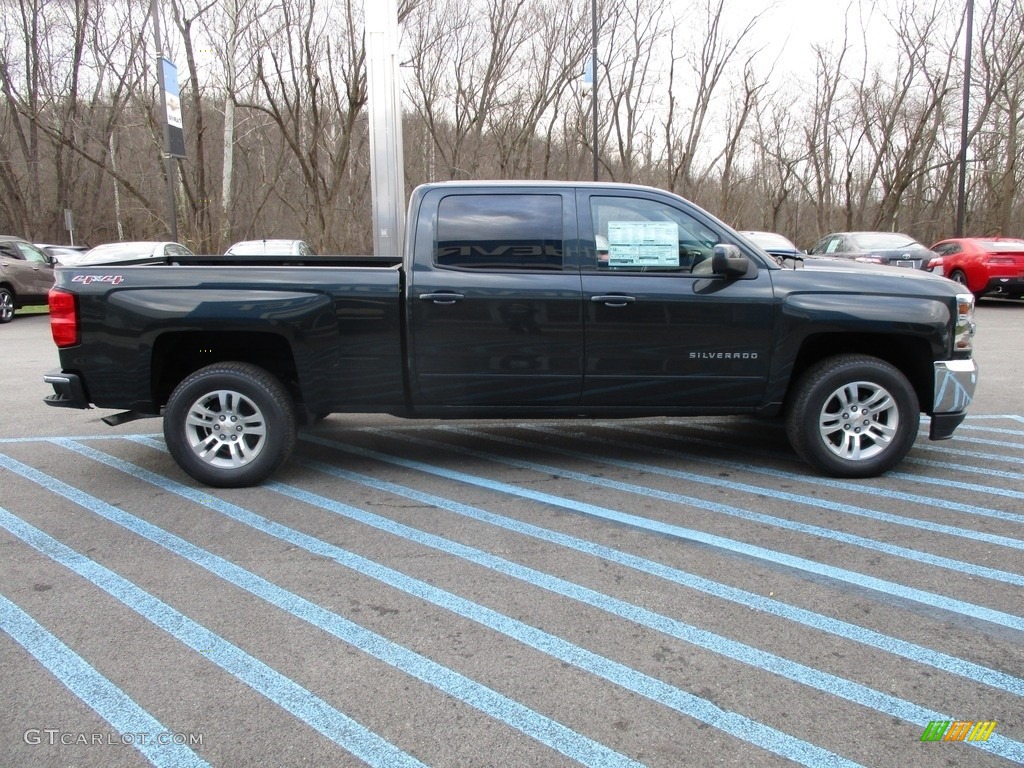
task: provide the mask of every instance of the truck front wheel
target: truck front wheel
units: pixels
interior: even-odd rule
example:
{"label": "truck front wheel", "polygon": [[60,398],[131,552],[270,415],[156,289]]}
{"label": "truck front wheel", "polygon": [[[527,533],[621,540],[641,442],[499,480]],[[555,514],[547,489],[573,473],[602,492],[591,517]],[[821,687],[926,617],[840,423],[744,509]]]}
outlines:
{"label": "truck front wheel", "polygon": [[167,402],[163,424],[165,440],[171,455],[182,469],[196,480],[214,487],[243,487],[257,484],[272,474],[290,455],[296,439],[296,419],[292,400],[278,379],[263,369],[247,363],[228,362],[211,365],[192,373],[175,388]]}
{"label": "truck front wheel", "polygon": [[901,461],[915,442],[920,420],[919,404],[915,391],[904,375],[892,365],[876,358],[860,355],[840,355],[820,362],[806,371],[797,384],[787,416],[787,435],[795,451],[810,465],[829,475],[850,478],[872,477],[884,473]]}

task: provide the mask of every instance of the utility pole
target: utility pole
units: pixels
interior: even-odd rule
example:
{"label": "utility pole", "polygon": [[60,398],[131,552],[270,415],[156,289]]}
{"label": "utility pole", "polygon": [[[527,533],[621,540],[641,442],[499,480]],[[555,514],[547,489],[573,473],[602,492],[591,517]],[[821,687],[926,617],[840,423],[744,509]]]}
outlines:
{"label": "utility pole", "polygon": [[956,227],[955,235],[959,238],[964,236],[966,208],[966,184],[969,117],[970,91],[973,28],[973,13],[974,7],[973,0],[967,0],[966,7],[966,34],[961,132],[961,139],[959,159],[959,176],[957,202]]}
{"label": "utility pole", "polygon": [[598,101],[597,97],[598,77],[598,33],[597,0],[591,0],[592,22],[592,39],[591,74],[592,78],[591,89],[593,160],[593,180],[598,182],[599,178],[598,120]]}
{"label": "utility pole", "polygon": [[163,131],[163,143],[166,168],[170,240],[178,242],[177,222],[175,196],[175,173],[174,158],[170,152],[170,129],[167,118],[166,86],[164,72],[159,17],[158,0],[151,0],[151,13],[153,20],[156,54],[156,65],[159,88],[161,95]]}

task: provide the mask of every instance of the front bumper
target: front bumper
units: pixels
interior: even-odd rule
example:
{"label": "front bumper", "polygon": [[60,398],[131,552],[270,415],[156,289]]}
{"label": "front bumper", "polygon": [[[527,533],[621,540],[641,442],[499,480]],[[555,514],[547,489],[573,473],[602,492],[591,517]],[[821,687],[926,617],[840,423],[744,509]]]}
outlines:
{"label": "front bumper", "polygon": [[964,360],[938,361],[934,363],[934,397],[931,414],[932,414],[929,436],[932,440],[948,439],[966,416],[966,410],[972,401],[977,382],[978,366],[973,359]]}
{"label": "front bumper", "polygon": [[66,408],[89,409],[90,405],[81,379],[78,375],[57,370],[44,374],[44,381],[53,387],[54,393],[44,398],[44,402],[50,406]]}

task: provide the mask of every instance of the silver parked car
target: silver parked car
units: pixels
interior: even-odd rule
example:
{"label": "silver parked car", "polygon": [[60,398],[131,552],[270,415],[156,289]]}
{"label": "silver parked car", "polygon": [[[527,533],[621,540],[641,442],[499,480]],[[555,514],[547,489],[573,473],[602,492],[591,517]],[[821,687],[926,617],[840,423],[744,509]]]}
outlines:
{"label": "silver parked car", "polygon": [[799,256],[806,253],[799,249],[786,237],[778,233],[762,231],[740,231],[746,238],[766,252],[774,256],[789,257]]}
{"label": "silver parked car", "polygon": [[315,252],[309,244],[302,240],[292,239],[265,239],[242,241],[235,243],[227,249],[226,255],[257,255],[280,256],[285,255],[316,256]]}
{"label": "silver parked car", "polygon": [[90,249],[86,254],[74,262],[74,266],[79,267],[125,262],[138,263],[153,261],[173,260],[174,258],[194,255],[188,248],[176,242],[158,241],[132,241],[103,244]]}
{"label": "silver parked car", "polygon": [[42,305],[47,304],[49,291],[54,284],[53,258],[31,243],[17,237],[9,236],[0,236],[0,324],[9,322],[13,319],[15,311],[23,306]]}

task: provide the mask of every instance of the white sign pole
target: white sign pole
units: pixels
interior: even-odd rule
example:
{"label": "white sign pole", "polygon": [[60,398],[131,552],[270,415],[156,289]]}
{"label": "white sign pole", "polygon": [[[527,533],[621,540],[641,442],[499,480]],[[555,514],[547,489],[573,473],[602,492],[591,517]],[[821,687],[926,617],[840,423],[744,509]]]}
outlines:
{"label": "white sign pole", "polygon": [[405,191],[403,141],[398,62],[399,42],[397,0],[364,0],[364,9],[366,28],[369,131],[371,162],[372,210],[374,237],[374,253],[379,256],[402,256],[405,233]]}

